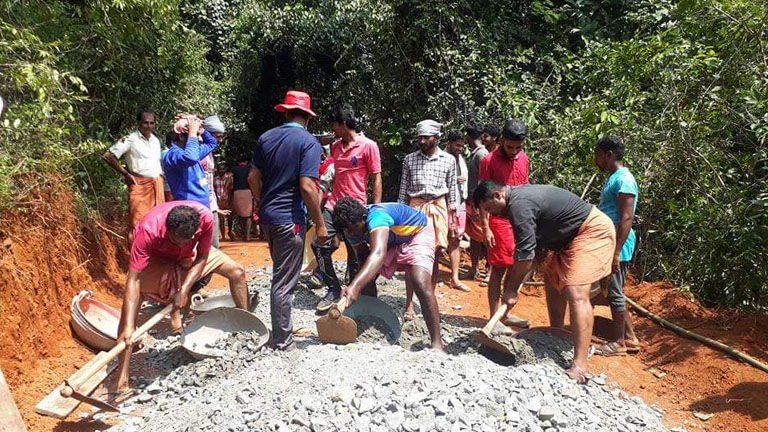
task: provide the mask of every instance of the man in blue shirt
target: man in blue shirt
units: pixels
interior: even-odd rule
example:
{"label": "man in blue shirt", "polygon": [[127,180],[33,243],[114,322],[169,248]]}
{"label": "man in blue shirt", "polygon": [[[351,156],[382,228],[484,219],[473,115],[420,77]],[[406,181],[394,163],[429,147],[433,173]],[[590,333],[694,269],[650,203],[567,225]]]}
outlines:
{"label": "man in blue shirt", "polygon": [[178,138],[162,156],[163,170],[174,200],[187,200],[199,202],[210,209],[210,192],[205,173],[200,162],[218,146],[218,141],[206,130],[202,128],[203,121],[193,115],[183,114],[177,116],[177,120],[174,126],[174,130]]}
{"label": "man in blue shirt", "polygon": [[363,263],[361,268],[349,285],[342,292],[342,296],[347,298],[348,304],[354,303],[361,293],[378,274],[391,279],[396,271],[405,271],[406,287],[417,295],[430,334],[432,349],[443,350],[438,302],[435,296],[432,275],[435,256],[435,236],[433,226],[427,222],[427,216],[415,208],[399,203],[382,203],[365,206],[348,196],[340,199],[336,204],[333,211],[333,226],[342,233],[353,246],[357,255]]}
{"label": "man in blue shirt", "polygon": [[292,302],[301,269],[306,228],[305,206],[317,229],[318,241],[323,242],[327,239],[327,232],[321,210],[318,190],[315,182],[319,175],[319,168],[322,149],[316,138],[305,129],[311,117],[317,116],[310,108],[310,96],[297,90],[286,93],[285,102],[274,107],[279,112],[284,113],[286,121],[283,125],[269,130],[260,137],[254,149],[248,180],[255,202],[259,209],[259,218],[263,233],[267,240],[273,264],[273,275],[270,294],[273,343],[277,350],[292,350],[296,347],[292,337],[293,328],[291,317]]}
{"label": "man in blue shirt", "polygon": [[616,228],[616,245],[612,267],[612,274],[606,279],[608,290],[607,295],[611,310],[615,335],[614,340],[598,347],[595,354],[609,356],[622,355],[639,351],[640,344],[633,330],[631,316],[627,310],[623,288],[626,278],[628,264],[632,257],[636,240],[632,225],[637,204],[638,186],[630,170],[622,165],[625,147],[622,139],[616,136],[606,136],[598,141],[595,148],[595,162],[600,170],[609,174],[601,193],[599,207],[612,221]]}

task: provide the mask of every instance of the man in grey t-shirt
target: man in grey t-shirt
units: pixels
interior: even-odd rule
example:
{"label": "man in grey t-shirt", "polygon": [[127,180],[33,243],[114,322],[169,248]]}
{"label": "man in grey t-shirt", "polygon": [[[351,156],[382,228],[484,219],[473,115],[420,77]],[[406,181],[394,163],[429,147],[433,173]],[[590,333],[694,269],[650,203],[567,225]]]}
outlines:
{"label": "man in grey t-shirt", "polygon": [[[610,274],[616,240],[613,222],[606,215],[571,192],[549,185],[525,185],[510,187],[500,185],[491,181],[482,181],[474,191],[473,199],[480,208],[494,215],[508,217],[513,228],[515,239],[514,263],[507,275],[513,279],[507,286],[519,288],[528,272],[534,269],[534,261],[540,264],[547,255],[545,251],[554,251],[544,272],[547,303],[550,323],[553,327],[563,328],[566,304],[569,309],[574,338],[574,359],[566,374],[581,384],[587,380],[587,358],[594,319],[590,301],[590,286]],[[505,292],[502,302],[510,309],[518,302],[518,293],[516,289]]]}
{"label": "man in grey t-shirt", "polygon": [[472,202],[471,198],[475,188],[477,187],[481,162],[489,153],[482,141],[482,126],[474,123],[469,123],[465,128],[465,140],[471,152],[468,161],[468,195],[470,198],[467,203],[466,208],[467,215],[465,231],[470,238],[470,249],[471,267],[469,271],[465,276],[466,279],[473,279],[477,273],[477,268],[480,260],[488,254],[484,244],[484,236],[479,212]]}

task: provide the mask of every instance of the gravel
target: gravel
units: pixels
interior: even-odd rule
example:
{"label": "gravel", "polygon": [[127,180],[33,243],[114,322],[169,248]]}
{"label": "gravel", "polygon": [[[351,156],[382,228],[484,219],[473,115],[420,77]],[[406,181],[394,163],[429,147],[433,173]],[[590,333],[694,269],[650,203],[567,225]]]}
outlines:
{"label": "gravel", "polygon": [[[115,431],[198,431],[209,430],[236,431],[432,431],[620,431],[625,432],[666,431],[661,422],[661,412],[608,385],[576,385],[558,364],[567,360],[568,345],[550,335],[535,336],[532,340],[510,341],[519,353],[513,365],[498,364],[479,352],[470,335],[479,330],[461,318],[443,316],[443,335],[449,355],[422,348],[430,343],[423,319],[406,322],[398,345],[387,345],[383,321],[363,318],[362,342],[345,346],[321,345],[316,335],[314,307],[322,292],[309,290],[303,277],[294,302],[294,327],[313,331],[310,335],[295,338],[300,349],[282,353],[265,347],[257,351],[248,349],[240,334],[218,342],[215,347],[224,351],[224,356],[194,362],[179,346],[178,337],[160,335],[133,360],[134,386],[145,385],[138,397],[124,404]],[[402,280],[379,281],[381,299],[391,305],[402,320],[405,289]],[[262,301],[268,298],[268,269],[258,269],[249,286],[260,289]],[[256,308],[256,314],[269,326],[268,300]],[[156,379],[144,379],[141,371],[148,368],[162,371]],[[555,342],[555,348],[546,348],[546,342]],[[545,357],[550,354],[562,357],[558,360]]]}

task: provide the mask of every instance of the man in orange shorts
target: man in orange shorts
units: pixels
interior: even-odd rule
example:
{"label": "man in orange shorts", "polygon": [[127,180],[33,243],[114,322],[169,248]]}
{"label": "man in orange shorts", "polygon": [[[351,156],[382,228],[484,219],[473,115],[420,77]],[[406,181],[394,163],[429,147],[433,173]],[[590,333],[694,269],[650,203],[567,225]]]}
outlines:
{"label": "man in orange shorts", "polygon": [[[490,180],[505,186],[515,186],[529,183],[529,160],[522,147],[527,134],[527,127],[520,120],[510,119],[505,122],[499,141],[499,147],[483,159],[480,165],[479,180]],[[488,249],[488,263],[491,267],[490,276],[488,280],[488,299],[491,316],[497,310],[501,293],[502,280],[504,280],[504,291],[517,290],[517,286],[510,285],[511,279],[508,275],[508,270],[514,263],[513,252],[515,248],[515,240],[510,222],[506,217],[490,216],[480,209],[480,217],[485,244]],[[530,326],[530,322],[512,315],[502,323],[525,328]]]}
{"label": "man in orange shorts", "polygon": [[[521,285],[526,274],[534,268],[534,260],[541,261],[546,255],[545,250],[554,251],[545,271],[545,283],[548,312],[551,326],[563,328],[566,304],[569,309],[574,345],[574,359],[566,374],[581,384],[587,381],[587,358],[594,319],[590,299],[590,288],[592,284],[611,274],[616,240],[614,225],[609,217],[571,192],[550,185],[526,185],[514,187],[503,186],[491,181],[483,181],[477,186],[472,198],[480,208],[494,215],[507,217],[512,225],[516,241],[513,264],[507,277],[511,279],[510,285],[516,287]],[[518,301],[518,290],[506,290],[502,301],[511,309]]]}

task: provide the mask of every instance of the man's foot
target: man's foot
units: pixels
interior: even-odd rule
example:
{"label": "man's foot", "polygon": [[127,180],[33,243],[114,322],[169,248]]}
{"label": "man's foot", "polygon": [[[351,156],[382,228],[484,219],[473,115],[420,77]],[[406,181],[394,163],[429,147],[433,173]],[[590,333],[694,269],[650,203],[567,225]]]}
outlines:
{"label": "man's foot", "polygon": [[494,335],[499,335],[510,336],[516,334],[516,332],[504,324],[500,322],[497,322],[492,329],[491,334]]}
{"label": "man's foot", "polygon": [[470,270],[465,273],[461,275],[460,275],[459,279],[464,280],[474,280],[477,274],[477,272],[473,270]]}
{"label": "man's foot", "polygon": [[317,304],[316,309],[321,312],[328,311],[333,305],[339,301],[341,296],[341,292],[336,290],[331,290],[329,289],[321,301]]}
{"label": "man's foot", "polygon": [[403,319],[405,322],[412,321],[415,319],[415,312],[413,311],[406,311],[403,316]]}
{"label": "man's foot", "polygon": [[617,342],[610,342],[601,345],[595,349],[594,354],[607,357],[614,356],[622,356],[626,355],[628,351],[627,347],[621,345]]}
{"label": "man's foot", "polygon": [[471,292],[471,288],[466,285],[467,284],[462,283],[459,281],[452,281],[450,285],[452,289],[456,289],[460,291],[467,292]]}
{"label": "man's foot", "polygon": [[640,341],[636,339],[632,340],[625,340],[625,344],[627,353],[630,354],[635,354],[641,351],[642,349],[642,345]]}
{"label": "man's foot", "polygon": [[575,381],[580,384],[585,384],[591,377],[591,375],[587,373],[585,369],[575,365],[571,365],[571,367],[566,370],[566,374]]}
{"label": "man's foot", "polygon": [[490,275],[490,271],[480,283],[479,285],[482,287],[487,287],[489,283]]}
{"label": "man's foot", "polygon": [[504,325],[511,326],[522,328],[528,328],[531,326],[531,322],[527,320],[521,318],[513,314],[509,314],[503,321]]}

